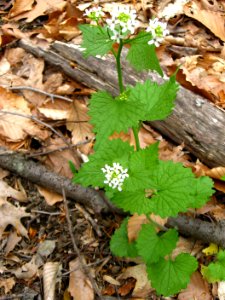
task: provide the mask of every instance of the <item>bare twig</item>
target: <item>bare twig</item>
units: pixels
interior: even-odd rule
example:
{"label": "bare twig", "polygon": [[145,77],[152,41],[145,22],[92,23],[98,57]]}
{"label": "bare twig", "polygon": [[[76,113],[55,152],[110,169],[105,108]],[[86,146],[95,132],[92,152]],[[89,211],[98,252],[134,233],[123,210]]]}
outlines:
{"label": "bare twig", "polygon": [[80,206],[82,205],[76,204],[75,203],[75,207],[84,215],[85,219],[89,221],[91,224],[96,233],[99,237],[102,237],[102,232],[97,223],[96,222],[85,209]]}
{"label": "bare twig", "polygon": [[51,93],[46,92],[37,88],[32,87],[28,86],[12,86],[14,87],[2,86],[10,90],[26,90],[36,92],[50,97],[52,101],[54,101],[54,97],[55,98],[63,100],[70,102],[73,102],[73,100],[69,98],[59,95]]}
{"label": "bare twig", "polygon": [[[53,153],[59,151],[63,151],[69,149],[69,147],[67,146],[62,146],[64,147],[60,147],[53,149],[49,150],[40,152],[38,152],[31,154],[27,155],[28,158],[33,158],[38,156],[42,156]],[[93,140],[89,139],[88,140],[80,142],[79,142],[75,144],[70,145],[70,147],[76,147],[90,143]],[[1,152],[0,154],[1,156]]]}
{"label": "bare twig", "polygon": [[89,270],[87,266],[84,262],[81,255],[78,247],[75,240],[72,228],[72,224],[70,219],[69,210],[68,206],[65,191],[63,187],[62,189],[62,193],[64,201],[64,205],[66,217],[67,220],[69,233],[71,238],[74,250],[77,255],[78,258],[82,269],[84,273],[90,281],[94,290],[96,291],[94,292],[98,295],[99,299],[103,300],[102,296],[94,280],[91,275]]}

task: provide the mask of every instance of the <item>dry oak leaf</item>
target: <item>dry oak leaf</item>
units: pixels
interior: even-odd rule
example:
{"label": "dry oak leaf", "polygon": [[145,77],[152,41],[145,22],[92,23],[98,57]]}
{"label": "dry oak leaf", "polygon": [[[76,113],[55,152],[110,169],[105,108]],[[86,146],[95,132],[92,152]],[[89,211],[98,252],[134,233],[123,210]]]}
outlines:
{"label": "dry oak leaf", "polygon": [[222,41],[225,41],[225,22],[224,13],[212,11],[213,10],[207,10],[202,8],[200,2],[195,0],[196,1],[192,0],[187,3],[184,7],[184,13],[191,18],[193,18],[200,22],[213,32],[215,36],[219,37]]}
{"label": "dry oak leaf", "polygon": [[14,249],[17,244],[21,241],[22,237],[17,235],[17,233],[18,232],[14,231],[10,233],[8,237],[6,246],[4,250],[4,253],[7,255]]}
{"label": "dry oak leaf", "polygon": [[60,263],[56,262],[46,262],[43,269],[43,273],[44,291],[44,299],[49,300],[54,300],[55,298],[55,288],[57,280],[57,275],[59,272],[61,268],[61,267]]}
{"label": "dry oak leaf", "polygon": [[84,274],[78,258],[77,258],[69,262],[70,276],[69,283],[69,287],[68,289],[70,293],[74,300],[80,299],[85,300],[94,300],[94,292],[90,282],[86,275]]}
{"label": "dry oak leaf", "polygon": [[36,0],[15,0],[13,4],[13,7],[11,9],[9,13],[9,17],[11,17],[11,18],[16,16],[20,14],[31,10],[33,5],[35,1]]}
{"label": "dry oak leaf", "polygon": [[25,139],[28,135],[33,136],[39,139],[44,140],[49,136],[48,130],[43,130],[29,118],[31,114],[28,104],[23,97],[9,91],[8,91],[2,87],[0,87],[0,136],[8,141],[17,142]]}
{"label": "dry oak leaf", "polygon": [[207,282],[203,279],[201,274],[197,271],[191,277],[190,282],[187,287],[187,288],[182,291],[178,296],[178,300],[196,299],[197,300],[213,300],[213,298],[209,290],[209,287]]}
{"label": "dry oak leaf", "polygon": [[[53,0],[55,1],[49,0],[37,0],[35,1],[36,5],[32,8],[32,10],[25,12],[13,17],[9,15],[10,18],[14,20],[26,19],[26,22],[31,22],[38,17],[42,16],[43,15],[47,15],[53,12],[57,11],[61,11],[65,8],[66,4],[66,1],[62,0]],[[17,2],[20,2],[22,0],[17,0]],[[25,1],[27,0],[23,0]]]}
{"label": "dry oak leaf", "polygon": [[5,228],[9,225],[11,225],[15,227],[19,234],[20,234],[28,238],[27,231],[25,227],[22,224],[20,219],[24,218],[25,217],[30,217],[30,213],[25,213],[25,208],[21,207],[17,207],[13,205],[7,201],[0,199],[0,240]]}

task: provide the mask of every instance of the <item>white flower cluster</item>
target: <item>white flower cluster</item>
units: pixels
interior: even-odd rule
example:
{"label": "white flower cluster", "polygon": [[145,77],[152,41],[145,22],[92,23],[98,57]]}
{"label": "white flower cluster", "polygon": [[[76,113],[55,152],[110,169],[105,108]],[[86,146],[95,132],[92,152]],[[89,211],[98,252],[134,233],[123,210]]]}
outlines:
{"label": "white flower cluster", "polygon": [[125,6],[115,6],[112,11],[111,13],[111,17],[110,19],[106,19],[106,23],[107,23],[109,28],[113,33],[113,37],[112,35],[111,39],[114,40],[119,43],[121,38],[122,39],[126,38],[129,34],[133,34],[138,24],[138,22],[136,19],[136,10],[129,8],[131,7]]}
{"label": "white flower cluster", "polygon": [[148,43],[149,45],[154,44],[157,48],[163,40],[166,35],[170,33],[169,32],[166,28],[168,23],[160,22],[158,18],[156,18],[149,21],[149,25],[146,30],[147,32],[151,33],[152,37],[152,38]]}
{"label": "white flower cluster", "polygon": [[97,22],[105,15],[104,12],[103,12],[101,7],[92,7],[94,8],[87,9],[85,10],[85,14],[83,15],[85,15],[90,19]]}
{"label": "white flower cluster", "polygon": [[105,175],[106,181],[105,179],[104,183],[110,185],[108,186],[114,189],[118,189],[118,191],[122,191],[122,186],[124,181],[128,176],[129,178],[128,169],[123,169],[123,167],[118,163],[113,163],[113,166],[105,165],[104,168],[101,169],[102,171]]}

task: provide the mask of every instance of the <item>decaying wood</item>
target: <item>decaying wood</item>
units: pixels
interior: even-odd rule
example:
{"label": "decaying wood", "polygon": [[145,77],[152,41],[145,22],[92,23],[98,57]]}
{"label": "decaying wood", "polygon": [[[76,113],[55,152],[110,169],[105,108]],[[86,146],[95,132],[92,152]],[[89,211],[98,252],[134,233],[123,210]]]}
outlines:
{"label": "decaying wood", "polygon": [[[178,143],[184,142],[186,148],[209,167],[225,166],[225,112],[221,110],[205,99],[181,87],[176,100],[176,105],[172,115],[163,121],[158,121],[150,122],[151,125],[164,135],[168,137],[172,140]],[[33,45],[27,41],[21,40],[18,45],[37,56],[42,57],[47,62],[62,70],[66,74],[72,78],[85,84],[88,86],[97,90],[102,89],[109,91],[114,95],[118,94],[117,83],[117,79],[114,61],[111,56],[107,56],[105,60],[93,57],[84,60],[81,52],[71,44],[59,42],[53,43],[51,50],[44,50],[39,47]],[[134,85],[138,81],[142,81],[148,78],[160,83],[162,80],[157,74],[150,72],[146,72],[138,73],[133,71],[125,61],[123,61],[123,71],[126,84]],[[71,60],[78,65],[74,68],[71,67]]]}
{"label": "decaying wood", "polygon": [[77,184],[72,183],[71,179],[59,175],[50,171],[41,164],[37,163],[21,154],[13,151],[8,151],[1,147],[0,148],[0,167],[8,170],[15,174],[24,178],[38,185],[42,186],[60,194],[62,194],[62,190],[64,189],[66,196],[71,199],[88,207],[90,207],[98,214],[103,212],[116,211],[110,203],[108,203],[104,196],[97,191],[91,188],[85,188]]}
{"label": "decaying wood", "polygon": [[175,228],[177,228],[181,234],[183,234],[186,236],[190,236],[198,240],[200,240],[206,243],[214,243],[221,247],[225,249],[225,221],[215,223],[203,221],[199,219],[196,219],[182,215],[175,218],[169,218],[167,224],[167,226]]}

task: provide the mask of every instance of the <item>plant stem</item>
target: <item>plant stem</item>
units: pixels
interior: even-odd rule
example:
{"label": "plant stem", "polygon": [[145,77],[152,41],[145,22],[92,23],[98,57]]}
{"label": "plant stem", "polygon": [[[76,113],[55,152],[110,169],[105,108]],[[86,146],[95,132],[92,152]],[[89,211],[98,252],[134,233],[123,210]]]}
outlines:
{"label": "plant stem", "polygon": [[118,81],[120,92],[121,94],[124,90],[123,81],[122,79],[122,76],[121,61],[120,62],[121,55],[123,44],[123,43],[124,42],[120,41],[119,47],[116,57],[117,71],[118,77]]}
{"label": "plant stem", "polygon": [[134,126],[135,127],[132,127],[133,132],[135,140],[136,147],[136,151],[139,151],[141,149],[138,135],[138,128]]}

